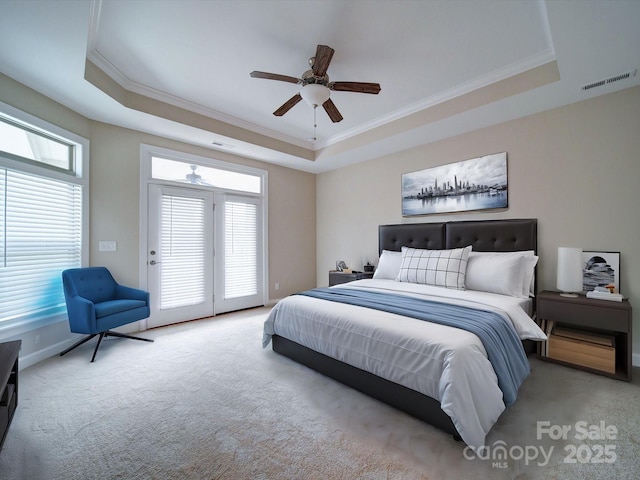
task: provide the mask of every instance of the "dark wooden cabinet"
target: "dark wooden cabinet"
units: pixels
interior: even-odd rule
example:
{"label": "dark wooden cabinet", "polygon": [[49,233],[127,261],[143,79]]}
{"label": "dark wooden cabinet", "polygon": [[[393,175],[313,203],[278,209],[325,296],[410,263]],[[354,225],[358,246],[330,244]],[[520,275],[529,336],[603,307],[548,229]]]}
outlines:
{"label": "dark wooden cabinet", "polygon": [[[592,299],[580,294],[577,298],[563,297],[558,292],[544,291],[537,295],[537,314],[543,326],[554,336],[546,345],[541,345],[538,351],[538,356],[543,359],[623,380],[630,381],[632,373],[632,307],[627,299],[621,302]],[[606,357],[608,349],[611,355],[610,367],[599,367],[597,361],[593,364],[593,360],[600,355]],[[552,322],[553,330],[549,330],[549,322]],[[550,354],[549,347],[555,348]],[[557,335],[553,333],[557,330]]]}
{"label": "dark wooden cabinet", "polygon": [[330,270],[329,273],[329,286],[332,286],[357,280],[364,279],[369,279],[373,278],[373,273],[357,272],[352,272],[348,273]]}
{"label": "dark wooden cabinet", "polygon": [[18,403],[18,356],[21,346],[21,340],[10,342],[0,343],[0,449],[1,449],[7,434],[8,429],[11,422]]}

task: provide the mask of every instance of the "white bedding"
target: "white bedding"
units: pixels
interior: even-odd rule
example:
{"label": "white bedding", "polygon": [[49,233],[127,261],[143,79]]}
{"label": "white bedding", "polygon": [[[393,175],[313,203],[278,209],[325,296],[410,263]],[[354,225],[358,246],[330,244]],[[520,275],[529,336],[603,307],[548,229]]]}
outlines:
{"label": "white bedding", "polygon": [[[281,300],[271,311],[264,325],[263,346],[267,347],[272,335],[276,334],[336,359],[422,393],[440,401],[442,410],[449,415],[465,443],[474,448],[484,445],[486,435],[505,408],[495,374],[482,344],[476,335],[463,330],[375,310],[302,296],[294,295]],[[384,280],[371,279],[343,284],[339,288],[361,288],[385,291],[494,310],[508,317],[521,338],[546,339],[544,334],[527,314],[531,301],[484,292],[464,291]]]}

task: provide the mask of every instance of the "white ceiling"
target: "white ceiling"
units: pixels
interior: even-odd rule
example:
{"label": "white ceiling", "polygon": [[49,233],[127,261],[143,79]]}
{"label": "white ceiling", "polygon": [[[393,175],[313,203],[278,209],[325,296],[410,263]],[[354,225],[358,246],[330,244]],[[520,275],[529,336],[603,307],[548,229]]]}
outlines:
{"label": "white ceiling", "polygon": [[[85,0],[0,0],[0,72],[90,118],[312,172],[320,172],[420,145],[482,127],[640,84],[640,75],[584,92],[580,86],[640,68],[640,0],[440,0],[336,0]],[[378,82],[383,87],[379,95],[332,91],[331,97],[345,119],[334,125],[320,108],[317,112],[317,141],[313,142],[313,110],[302,101],[281,118],[271,113],[300,89],[296,84],[251,78],[248,73],[256,69],[300,78],[319,43],[336,49],[328,73],[332,81]],[[418,112],[426,113],[438,105],[556,60],[560,80],[418,125],[401,121]],[[121,103],[84,77],[88,60],[126,91],[197,113],[216,122],[192,122]]]}

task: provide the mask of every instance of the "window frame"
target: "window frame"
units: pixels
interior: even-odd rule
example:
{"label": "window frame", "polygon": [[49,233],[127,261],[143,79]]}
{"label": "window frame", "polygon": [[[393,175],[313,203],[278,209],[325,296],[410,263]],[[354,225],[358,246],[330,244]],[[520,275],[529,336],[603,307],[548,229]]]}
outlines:
{"label": "window frame", "polygon": [[[90,209],[89,168],[90,140],[2,102],[0,102],[0,116],[7,120],[14,125],[23,126],[27,129],[68,144],[73,146],[72,171],[62,169],[48,164],[35,161],[5,152],[0,150],[0,166],[30,174],[79,185],[82,190],[82,202],[81,211],[82,216],[81,239],[81,265],[86,266],[89,262],[89,215]],[[66,311],[52,315],[39,315],[19,319],[0,321],[0,338],[8,338],[58,322],[67,321]]]}

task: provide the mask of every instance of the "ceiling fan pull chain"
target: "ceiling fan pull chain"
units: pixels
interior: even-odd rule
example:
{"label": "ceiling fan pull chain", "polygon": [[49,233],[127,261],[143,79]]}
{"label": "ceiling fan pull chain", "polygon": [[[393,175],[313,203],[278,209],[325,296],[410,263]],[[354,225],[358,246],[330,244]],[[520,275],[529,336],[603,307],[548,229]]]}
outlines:
{"label": "ceiling fan pull chain", "polygon": [[316,141],[317,139],[316,135],[317,123],[317,105],[314,104],[313,106],[314,118],[314,128],[313,141]]}

